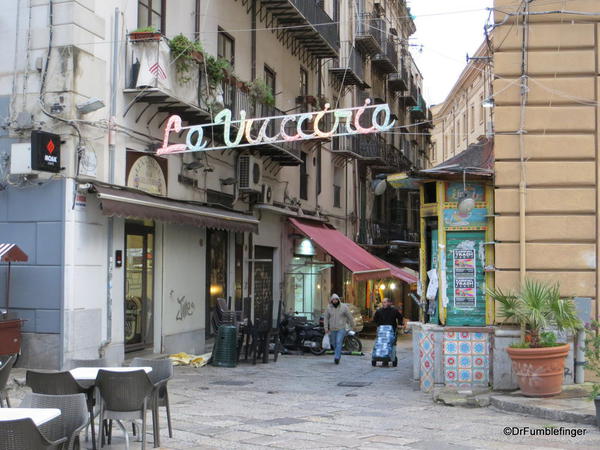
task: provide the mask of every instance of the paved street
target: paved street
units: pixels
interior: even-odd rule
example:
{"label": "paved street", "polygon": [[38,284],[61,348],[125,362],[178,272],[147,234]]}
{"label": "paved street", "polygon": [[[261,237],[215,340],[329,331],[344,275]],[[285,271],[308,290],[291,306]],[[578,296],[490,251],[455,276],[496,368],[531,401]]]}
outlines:
{"label": "paved street", "polygon": [[[196,448],[200,449],[215,448],[398,448],[422,449],[523,448],[561,448],[600,449],[600,433],[591,427],[562,423],[552,423],[544,420],[502,413],[489,408],[465,409],[433,404],[429,396],[413,390],[409,378],[411,371],[408,341],[403,341],[400,350],[399,368],[371,368],[369,353],[362,357],[343,357],[340,366],[334,365],[330,356],[283,356],[276,364],[258,365],[243,364],[234,369],[207,367],[196,369],[184,367],[176,367],[176,376],[170,383],[175,438],[168,438],[164,412],[162,416],[162,447],[172,449]],[[518,437],[505,436],[502,429],[507,426],[538,428],[560,426],[585,430],[587,435],[573,438],[556,436]],[[372,384],[365,387],[339,387],[339,382],[366,382]],[[118,431],[110,448],[124,448]]]}

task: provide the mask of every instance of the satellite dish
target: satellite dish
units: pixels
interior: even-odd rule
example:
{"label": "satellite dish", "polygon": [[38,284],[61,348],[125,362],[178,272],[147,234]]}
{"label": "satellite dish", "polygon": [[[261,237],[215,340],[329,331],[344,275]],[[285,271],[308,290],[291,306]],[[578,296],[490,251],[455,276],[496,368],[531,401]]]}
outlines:
{"label": "satellite dish", "polygon": [[387,184],[386,180],[379,180],[375,186],[374,189],[374,193],[376,196],[380,196],[381,195],[385,192],[387,185]]}

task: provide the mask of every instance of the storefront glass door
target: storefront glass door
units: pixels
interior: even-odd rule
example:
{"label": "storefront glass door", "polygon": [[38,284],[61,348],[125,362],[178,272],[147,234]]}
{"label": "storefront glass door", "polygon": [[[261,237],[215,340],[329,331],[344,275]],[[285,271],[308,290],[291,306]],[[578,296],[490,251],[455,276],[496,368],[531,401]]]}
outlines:
{"label": "storefront glass door", "polygon": [[153,342],[153,315],[154,307],[153,296],[154,278],[153,274],[154,238],[154,227],[136,223],[127,223],[125,227],[125,299],[124,336],[126,351],[131,351],[151,346]]}
{"label": "storefront glass door", "polygon": [[227,299],[227,278],[228,232],[221,230],[217,230],[207,229],[207,260],[206,264],[207,270],[206,333],[206,337],[214,336],[217,330],[214,330],[211,321],[219,298]]}

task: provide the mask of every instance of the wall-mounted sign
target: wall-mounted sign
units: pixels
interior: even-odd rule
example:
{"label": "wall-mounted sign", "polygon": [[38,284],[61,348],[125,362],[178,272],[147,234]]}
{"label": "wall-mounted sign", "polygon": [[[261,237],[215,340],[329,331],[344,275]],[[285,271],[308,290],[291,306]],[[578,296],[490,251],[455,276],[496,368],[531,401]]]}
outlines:
{"label": "wall-mounted sign", "polygon": [[[213,123],[200,125],[182,126],[182,120],[177,114],[169,117],[165,129],[162,147],[157,150],[157,155],[198,151],[221,150],[236,147],[245,147],[262,144],[272,144],[359,134],[368,134],[386,131],[394,126],[395,120],[391,119],[391,111],[387,104],[370,105],[370,100],[366,99],[364,106],[331,110],[327,103],[322,111],[248,119],[244,110],[240,111],[240,120],[232,120],[232,111],[225,108],[216,115]],[[225,146],[209,146],[204,137],[204,128],[222,127]],[[169,144],[170,132],[178,133],[187,129],[185,144]],[[332,119],[330,129],[324,129],[325,114]],[[308,122],[312,122],[312,127],[306,127]],[[235,135],[232,139],[232,128],[234,128]],[[307,128],[311,128],[312,132],[306,133]]]}
{"label": "wall-mounted sign", "polygon": [[127,186],[135,188],[151,194],[163,196],[167,196],[167,185],[165,173],[162,166],[158,160],[152,156],[134,152],[127,152],[127,159],[128,172],[127,179]]}
{"label": "wall-mounted sign", "polygon": [[59,135],[37,130],[31,132],[31,168],[34,170],[58,173],[60,170],[61,163],[60,158],[60,148],[61,144]]}
{"label": "wall-mounted sign", "polygon": [[474,208],[474,210],[462,212],[457,209],[444,209],[444,225],[446,230],[485,230],[487,227],[487,208]]}
{"label": "wall-mounted sign", "polygon": [[446,196],[446,202],[459,202],[463,196],[466,191],[466,196],[472,198],[476,202],[485,202],[485,189],[483,185],[479,184],[471,184],[467,183],[465,187],[462,182],[456,182],[454,183],[448,183],[447,187]]}
{"label": "wall-mounted sign", "polygon": [[476,306],[476,259],[475,250],[461,250],[455,249],[453,252],[454,290],[454,307],[462,309],[474,309]]}

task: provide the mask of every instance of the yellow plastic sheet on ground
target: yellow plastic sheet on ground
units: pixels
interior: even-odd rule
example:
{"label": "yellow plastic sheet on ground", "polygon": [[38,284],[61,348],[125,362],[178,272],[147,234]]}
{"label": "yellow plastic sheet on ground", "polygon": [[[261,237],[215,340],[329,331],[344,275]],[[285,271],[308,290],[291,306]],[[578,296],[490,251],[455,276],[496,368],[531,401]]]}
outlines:
{"label": "yellow plastic sheet on ground", "polygon": [[207,364],[210,358],[211,354],[207,353],[202,355],[191,355],[184,352],[173,354],[168,356],[172,361],[174,366],[190,366],[198,368],[203,366]]}

